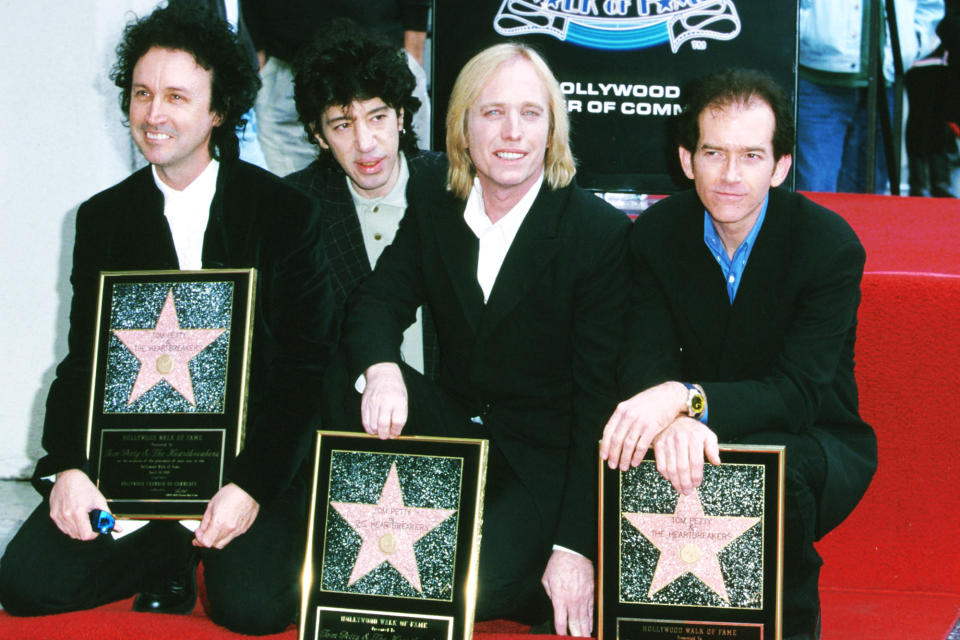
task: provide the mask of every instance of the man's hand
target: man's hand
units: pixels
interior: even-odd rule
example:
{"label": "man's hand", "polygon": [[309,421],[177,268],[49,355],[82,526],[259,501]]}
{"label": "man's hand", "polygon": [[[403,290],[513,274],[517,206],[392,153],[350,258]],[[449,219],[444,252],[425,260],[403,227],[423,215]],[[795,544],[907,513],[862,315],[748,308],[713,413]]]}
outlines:
{"label": "man's hand", "polygon": [[60,531],[71,538],[83,541],[89,541],[97,538],[99,534],[92,529],[89,518],[89,512],[95,509],[109,511],[105,498],[84,472],[78,469],[71,469],[58,473],[49,497],[50,516]]}
{"label": "man's hand", "polygon": [[399,366],[391,362],[372,364],[365,372],[366,386],[361,399],[361,418],[364,429],[368,434],[377,435],[381,439],[395,438],[399,436],[407,420],[408,414],[408,399],[407,392]]}
{"label": "man's hand", "polygon": [[593,625],[594,599],[594,567],[590,560],[578,554],[562,550],[554,550],[548,562],[542,578],[542,584],[553,605],[555,630],[557,635],[591,636]]}
{"label": "man's hand", "polygon": [[192,544],[198,547],[222,549],[232,540],[247,531],[257,517],[260,505],[249,494],[234,483],[229,483],[221,488],[209,502],[200,525],[195,532]]}
{"label": "man's hand", "polygon": [[669,381],[650,388],[620,403],[605,426],[600,451],[602,459],[607,460],[611,470],[619,465],[622,472],[633,466],[639,465],[655,437],[672,423],[675,419],[686,411],[686,387],[678,382]]}
{"label": "man's hand", "polygon": [[676,491],[689,496],[701,484],[703,477],[704,454],[713,465],[720,465],[717,435],[702,422],[686,416],[681,416],[655,438],[653,444],[657,468],[661,475],[669,481]]}

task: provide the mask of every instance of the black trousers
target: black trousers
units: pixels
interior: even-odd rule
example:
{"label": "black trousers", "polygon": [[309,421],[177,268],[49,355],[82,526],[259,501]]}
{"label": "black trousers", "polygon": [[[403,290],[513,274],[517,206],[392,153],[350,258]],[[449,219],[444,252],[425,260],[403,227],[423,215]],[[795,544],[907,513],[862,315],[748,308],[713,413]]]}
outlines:
{"label": "black trousers", "polygon": [[[129,597],[169,575],[182,571],[192,552],[192,533],[174,521],[155,521],[117,540],[106,534],[92,541],[76,541],[61,533],[49,516],[49,505],[46,500],[37,507],[10,542],[0,562],[0,603],[11,615],[34,616],[86,609]],[[230,542],[223,550],[201,550],[211,618],[219,624],[239,633],[254,634],[277,633],[296,620],[299,597],[300,575],[306,543],[306,490],[300,481],[272,504],[262,507],[249,531]]]}
{"label": "black trousers", "polygon": [[742,440],[746,444],[785,445],[784,530],[783,557],[784,561],[783,584],[783,637],[812,633],[819,616],[820,606],[818,584],[822,559],[814,546],[819,503],[826,475],[826,456],[820,444],[811,435],[776,432],[763,432],[746,435]]}
{"label": "black trousers", "polygon": [[[408,396],[408,420],[402,434],[490,439],[486,489],[484,501],[482,540],[478,576],[478,591],[475,615],[477,620],[510,619],[533,624],[550,619],[552,608],[540,581],[552,548],[553,532],[546,530],[538,505],[533,496],[518,478],[500,449],[483,426],[470,421],[468,411],[436,384],[406,365],[401,365]],[[329,367],[324,386],[323,424],[330,429],[362,430],[360,415],[360,394],[356,392],[342,359],[334,358],[336,365]]]}

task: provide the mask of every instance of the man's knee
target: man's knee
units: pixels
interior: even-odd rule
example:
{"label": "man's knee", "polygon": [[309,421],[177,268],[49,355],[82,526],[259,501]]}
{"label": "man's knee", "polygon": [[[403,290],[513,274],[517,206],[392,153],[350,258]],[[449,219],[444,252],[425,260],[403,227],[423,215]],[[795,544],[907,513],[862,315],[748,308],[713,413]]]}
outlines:
{"label": "man's knee", "polygon": [[268,593],[263,589],[250,584],[235,585],[233,589],[222,588],[208,584],[209,616],[214,622],[234,632],[252,635],[263,635],[283,632],[296,618],[296,589],[291,589],[285,593]]}
{"label": "man's knee", "polygon": [[49,576],[42,570],[45,565],[41,559],[26,553],[19,553],[8,548],[8,552],[0,560],[0,604],[7,613],[16,616],[33,616],[53,614],[82,608],[90,586],[70,575]]}

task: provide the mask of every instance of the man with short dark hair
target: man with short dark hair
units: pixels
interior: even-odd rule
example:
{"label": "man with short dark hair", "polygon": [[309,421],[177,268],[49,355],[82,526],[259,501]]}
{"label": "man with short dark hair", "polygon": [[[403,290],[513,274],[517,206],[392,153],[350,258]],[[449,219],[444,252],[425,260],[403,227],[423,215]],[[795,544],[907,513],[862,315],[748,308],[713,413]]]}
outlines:
{"label": "man with short dark hair", "polygon": [[[468,61],[456,79],[447,116],[448,171],[415,192],[396,238],[349,303],[343,338],[352,375],[366,374],[359,419],[367,432],[386,439],[403,433],[484,438],[490,440],[477,597],[478,619],[509,617],[540,623],[552,617],[556,633],[589,636],[592,630],[596,541],[596,441],[616,399],[615,366],[622,339],[627,290],[624,243],[630,224],[624,215],[574,184],[575,166],[569,144],[569,125],[562,93],[549,67],[536,52],[515,42],[485,49]],[[440,372],[436,385],[400,366],[400,334],[420,304],[432,311],[440,344]]]}
{"label": "man with short dark hair", "polygon": [[622,388],[637,395],[619,404],[605,428],[600,454],[623,471],[640,463],[649,446],[654,449],[658,470],[680,493],[691,494],[701,483],[704,460],[719,464],[718,442],[786,445],[783,633],[786,638],[819,637],[818,577],[821,560],[812,544],[844,519],[862,497],[877,464],[876,434],[859,416],[853,359],[864,250],[853,231],[842,218],[797,194],[777,188],[789,174],[794,129],[788,103],[772,79],[755,72],[736,70],[715,74],[701,83],[681,117],[679,156],[684,173],[694,181],[694,190],[670,197],[641,214],[631,233],[630,247],[634,285],[629,349],[622,376]]}
{"label": "man with short dark hair", "polygon": [[[306,480],[300,468],[312,441],[316,389],[336,339],[334,304],[320,233],[320,223],[309,198],[271,174],[238,160],[236,132],[258,89],[256,73],[223,20],[189,2],[162,8],[126,27],[113,74],[133,139],[150,165],[84,203],[77,213],[69,353],[59,367],[48,397],[43,439],[47,455],[38,462],[33,481],[45,498],[10,543],[0,564],[0,602],[12,615],[38,615],[90,608],[139,593],[133,608],[143,611],[188,612],[196,602],[194,547],[201,551],[212,619],[236,631],[261,634],[281,631],[296,618],[299,575],[305,542]],[[84,445],[99,272],[103,270],[249,268],[258,269],[244,449],[225,471],[224,486],[211,498],[195,534],[171,521],[153,521],[117,539],[93,532],[87,512],[108,507],[105,498],[88,477]]]}
{"label": "man with short dark hair", "polygon": [[[313,45],[302,51],[295,78],[295,105],[308,137],[317,149],[317,158],[310,166],[286,178],[317,198],[326,233],[326,253],[329,259],[338,309],[342,312],[349,295],[372,271],[381,253],[393,240],[407,206],[408,195],[432,169],[443,164],[440,154],[418,149],[417,137],[411,125],[420,101],[411,95],[416,81],[408,67],[404,54],[388,41],[345,20],[337,20],[317,35]],[[404,362],[431,378],[436,377],[438,352],[429,316],[419,318],[405,331],[402,347]]]}

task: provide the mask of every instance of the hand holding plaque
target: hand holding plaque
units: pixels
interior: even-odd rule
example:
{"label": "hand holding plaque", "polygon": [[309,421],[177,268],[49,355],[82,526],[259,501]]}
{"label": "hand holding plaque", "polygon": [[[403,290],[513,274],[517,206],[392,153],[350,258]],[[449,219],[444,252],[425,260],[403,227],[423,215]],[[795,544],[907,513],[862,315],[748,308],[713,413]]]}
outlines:
{"label": "hand holding plaque", "polygon": [[242,447],[248,359],[251,334],[255,272],[248,269],[215,271],[170,271],[102,273],[101,280],[87,445],[91,477],[117,516],[140,518],[200,518],[208,501],[223,487],[226,468]]}
{"label": "hand holding plaque", "polygon": [[601,460],[600,638],[639,637],[661,640],[675,640],[736,634],[736,638],[777,638],[780,623],[783,447],[721,447],[724,464],[705,467],[701,487],[687,494],[677,493],[657,470],[651,456],[626,472],[608,469]]}

